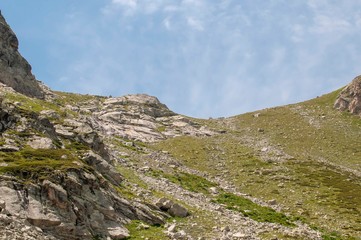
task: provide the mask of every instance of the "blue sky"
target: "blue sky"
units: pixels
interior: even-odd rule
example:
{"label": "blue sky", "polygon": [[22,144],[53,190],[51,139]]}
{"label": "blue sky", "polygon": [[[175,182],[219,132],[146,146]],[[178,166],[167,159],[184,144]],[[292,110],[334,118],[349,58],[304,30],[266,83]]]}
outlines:
{"label": "blue sky", "polygon": [[19,38],[21,54],[31,63],[35,76],[54,90],[117,96],[134,93],[145,93],[156,96],[173,111],[190,116],[203,118],[235,115],[246,112],[306,100],[342,87],[361,73],[361,1],[357,0],[136,0],[93,0],[81,1],[69,0],[55,1],[3,0],[0,6],[3,14]]}

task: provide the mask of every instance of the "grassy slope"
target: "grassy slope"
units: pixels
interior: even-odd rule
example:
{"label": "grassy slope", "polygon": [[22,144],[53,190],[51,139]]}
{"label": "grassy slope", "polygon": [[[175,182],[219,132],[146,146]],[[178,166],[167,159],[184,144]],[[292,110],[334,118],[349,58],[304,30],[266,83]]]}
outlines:
{"label": "grassy slope", "polygon": [[[180,137],[168,140],[157,144],[156,148],[168,151],[186,165],[192,168],[207,172],[212,176],[222,175],[240,191],[265,200],[275,199],[292,215],[301,217],[307,222],[322,229],[326,232],[336,231],[345,237],[351,236],[360,237],[361,233],[361,178],[341,169],[350,169],[361,171],[361,144],[359,140],[361,133],[361,119],[346,113],[337,112],[333,108],[333,104],[338,94],[338,91],[303,103],[259,111],[259,117],[253,117],[254,113],[249,113],[224,120],[201,121],[213,128],[227,130],[226,134],[206,138]],[[260,159],[262,142],[267,144],[270,149],[274,147],[293,157],[284,161],[265,161]],[[278,159],[270,153],[269,158]],[[263,128],[264,132],[258,130]]]}
{"label": "grassy slope", "polygon": [[[339,92],[335,92],[303,103],[258,111],[260,117],[253,117],[254,113],[249,113],[223,120],[193,120],[218,130],[226,130],[227,133],[211,137],[201,138],[185,136],[167,140],[156,144],[155,148],[168,151],[176,158],[184,164],[194,169],[206,172],[211,176],[221,176],[236,187],[239,191],[264,200],[276,199],[283,207],[284,211],[294,216],[303,218],[306,222],[323,229],[327,234],[335,230],[344,236],[360,236],[361,189],[360,178],[340,169],[343,168],[361,171],[361,144],[358,140],[361,132],[361,120],[357,117],[333,110],[332,105]],[[38,112],[49,109],[59,112],[61,117],[68,115],[77,115],[71,111],[60,108],[68,104],[91,101],[95,96],[58,93],[60,97],[53,103],[44,104],[40,102],[29,101],[26,97],[22,98],[16,97],[24,110]],[[33,170],[34,166],[52,165],[56,169],[66,166],[73,167],[72,161],[54,158],[50,160],[45,153],[41,159],[34,158],[25,169]],[[262,154],[260,150],[265,144],[271,148],[276,148],[293,157],[286,161],[265,161],[260,158]],[[5,161],[13,168],[24,168],[23,161],[25,154],[17,153],[20,157],[15,161],[10,160]],[[189,177],[175,174],[167,177],[182,186]],[[3,161],[14,157],[10,153],[0,156]],[[185,188],[195,189],[199,187],[186,183]],[[277,159],[277,155],[269,153],[268,158]],[[7,171],[6,167],[0,167],[0,170]],[[12,101],[11,96],[7,95],[7,99]],[[263,128],[264,132],[258,130]]]}

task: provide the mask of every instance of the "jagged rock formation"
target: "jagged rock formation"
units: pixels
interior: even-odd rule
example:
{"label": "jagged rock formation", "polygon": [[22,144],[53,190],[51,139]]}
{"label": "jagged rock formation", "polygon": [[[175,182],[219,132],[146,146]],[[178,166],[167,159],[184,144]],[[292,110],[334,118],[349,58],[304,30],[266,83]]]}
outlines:
{"label": "jagged rock formation", "polygon": [[19,42],[16,36],[4,19],[0,11],[0,82],[3,83],[17,91],[31,97],[42,98],[45,96],[35,78],[31,72],[31,67],[29,63],[19,54],[18,49]]}
{"label": "jagged rock formation", "polygon": [[340,110],[343,111],[348,111],[353,114],[361,116],[361,76],[358,76],[348,85],[342,90],[336,101],[334,105],[335,108]]}

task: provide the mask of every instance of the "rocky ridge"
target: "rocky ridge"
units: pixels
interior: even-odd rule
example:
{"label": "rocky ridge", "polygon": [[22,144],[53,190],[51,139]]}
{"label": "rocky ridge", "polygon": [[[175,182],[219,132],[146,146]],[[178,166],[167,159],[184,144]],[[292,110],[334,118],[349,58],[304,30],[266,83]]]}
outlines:
{"label": "rocky ridge", "polygon": [[0,12],[0,82],[5,84],[15,90],[28,96],[39,98],[43,98],[44,94],[38,84],[37,81],[31,72],[31,67],[29,63],[22,57],[18,51],[19,42],[16,36],[9,26]]}

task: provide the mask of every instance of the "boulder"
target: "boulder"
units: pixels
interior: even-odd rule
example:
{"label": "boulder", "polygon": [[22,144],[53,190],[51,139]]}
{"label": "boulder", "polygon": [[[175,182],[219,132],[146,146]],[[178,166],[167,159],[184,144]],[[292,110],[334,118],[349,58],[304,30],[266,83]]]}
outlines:
{"label": "boulder", "polygon": [[172,216],[175,217],[185,217],[189,215],[188,210],[182,206],[177,203],[175,203],[172,201],[166,198],[161,198],[156,202],[156,206],[160,208],[159,209],[168,213]]}
{"label": "boulder", "polygon": [[176,203],[174,203],[168,211],[169,214],[174,217],[185,217],[189,215],[187,209],[180,205]]}
{"label": "boulder", "polygon": [[108,228],[108,232],[109,236],[113,239],[125,239],[129,237],[129,232],[126,228],[120,227],[117,227],[113,228]]}

